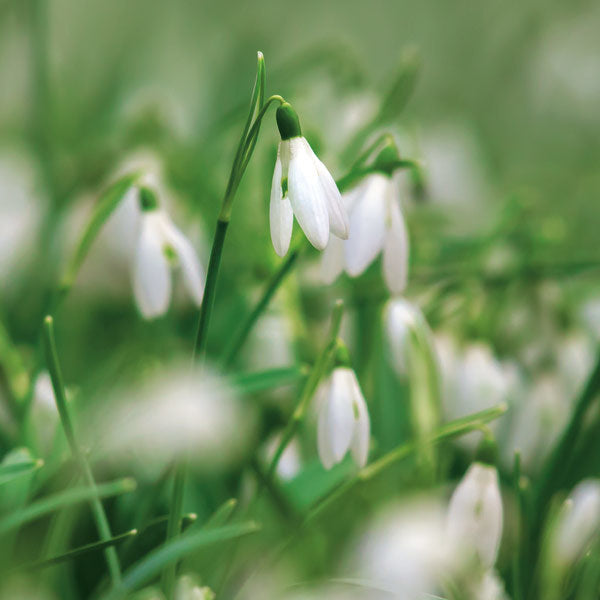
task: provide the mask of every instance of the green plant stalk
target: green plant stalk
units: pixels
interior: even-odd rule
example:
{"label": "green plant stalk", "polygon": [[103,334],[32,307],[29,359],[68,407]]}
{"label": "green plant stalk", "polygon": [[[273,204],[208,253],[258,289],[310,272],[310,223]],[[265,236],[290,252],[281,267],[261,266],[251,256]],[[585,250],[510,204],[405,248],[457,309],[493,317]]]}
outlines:
{"label": "green plant stalk", "polygon": [[281,457],[287,446],[294,436],[300,424],[304,418],[317,387],[334,358],[343,311],[343,302],[339,299],[334,306],[330,331],[327,341],[315,363],[307,380],[302,390],[296,407],[289,420],[269,467],[267,474],[268,479],[272,480]]}
{"label": "green plant stalk", "polygon": [[[74,458],[78,464],[85,482],[92,492],[90,503],[93,515],[101,541],[107,541],[113,537],[110,528],[104,509],[97,491],[97,487],[89,464],[77,441],[76,435],[67,404],[63,379],[57,352],[54,334],[53,320],[51,316],[47,316],[44,321],[44,347],[46,360],[52,383],[57,407],[66,438]],[[111,579],[113,586],[121,581],[121,572],[117,553],[114,547],[110,546],[105,549],[105,555]]]}
{"label": "green plant stalk", "polygon": [[257,321],[269,304],[273,297],[288,274],[294,267],[301,252],[307,246],[302,242],[287,256],[285,260],[274,274],[265,289],[260,299],[237,332],[233,337],[224,354],[223,362],[223,366],[227,367],[231,366],[248,337],[252,329]]}
{"label": "green plant stalk", "polygon": [[4,534],[9,531],[33,520],[37,519],[71,504],[90,500],[96,497],[101,498],[114,496],[133,491],[136,486],[135,481],[130,478],[126,478],[111,482],[97,485],[95,489],[91,489],[89,486],[71,489],[50,496],[34,502],[25,508],[14,512],[0,520],[0,534]]}
{"label": "green plant stalk", "polygon": [[122,534],[113,537],[107,541],[95,542],[81,546],[57,556],[23,565],[16,568],[19,570],[36,570],[56,565],[73,559],[83,555],[113,546],[129,538],[135,537],[138,533],[137,529],[133,529]]}
{"label": "green plant stalk", "polygon": [[179,560],[192,552],[205,547],[244,536],[256,532],[259,528],[256,523],[249,522],[212,529],[203,529],[197,532],[186,534],[177,539],[169,541],[164,545],[152,551],[127,571],[120,585],[103,596],[103,600],[120,600],[125,598],[133,591],[150,580],[168,564],[174,564]]}
{"label": "green plant stalk", "polygon": [[[309,511],[302,524],[306,524],[311,521],[356,485],[369,481],[394,464],[420,449],[420,442],[414,441],[399,446],[369,465],[360,470],[353,478],[345,482],[328,494]],[[484,424],[492,421],[503,415],[507,409],[507,404],[502,404],[470,415],[466,417],[449,422],[427,437],[426,443],[433,445],[458,437],[479,428]]]}
{"label": "green plant stalk", "polygon": [[515,496],[517,509],[516,536],[516,543],[513,551],[512,564],[512,586],[513,584],[512,596],[514,600],[522,600],[521,568],[522,550],[522,545],[524,542],[524,519],[523,502],[521,486],[521,456],[517,450],[514,457],[513,478],[513,489]]}
{"label": "green plant stalk", "polygon": [[[245,124],[229,178],[218,219],[210,255],[204,294],[192,356],[193,362],[204,363],[207,345],[207,334],[215,299],[218,276],[227,229],[230,221],[233,201],[238,188],[254,149],[263,118],[272,101],[284,101],[280,96],[272,96],[264,103],[265,70],[262,54],[258,53],[257,74],[250,105],[249,115]],[[184,456],[177,464],[175,469],[169,522],[167,530],[167,542],[180,534],[188,457]],[[173,596],[177,562],[166,563],[162,578],[162,585],[168,600]],[[254,123],[250,125],[255,114]]]}
{"label": "green plant stalk", "polygon": [[570,461],[587,412],[600,390],[600,352],[595,365],[588,379],[584,388],[577,401],[570,420],[545,465],[539,482],[535,499],[536,513],[539,517],[539,523],[544,517],[546,504],[554,492],[560,489],[565,473]]}

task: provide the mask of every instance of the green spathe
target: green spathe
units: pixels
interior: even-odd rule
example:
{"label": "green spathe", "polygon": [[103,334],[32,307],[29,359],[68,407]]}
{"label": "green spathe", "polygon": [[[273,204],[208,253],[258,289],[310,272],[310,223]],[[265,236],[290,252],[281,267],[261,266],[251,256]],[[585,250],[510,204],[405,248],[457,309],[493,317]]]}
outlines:
{"label": "green spathe", "polygon": [[287,140],[296,137],[302,136],[301,129],[298,116],[296,112],[290,104],[285,102],[276,110],[276,119],[281,138],[283,140]]}
{"label": "green spathe", "polygon": [[393,141],[389,141],[382,149],[377,156],[374,162],[374,166],[375,168],[391,177],[400,159],[397,147]]}
{"label": "green spathe", "polygon": [[476,451],[475,461],[488,466],[496,466],[498,453],[497,444],[493,436],[487,433],[482,439]]}
{"label": "green spathe", "polygon": [[144,186],[145,187],[140,187],[139,193],[139,197],[140,207],[142,211],[152,211],[158,209],[158,199],[154,191]]}

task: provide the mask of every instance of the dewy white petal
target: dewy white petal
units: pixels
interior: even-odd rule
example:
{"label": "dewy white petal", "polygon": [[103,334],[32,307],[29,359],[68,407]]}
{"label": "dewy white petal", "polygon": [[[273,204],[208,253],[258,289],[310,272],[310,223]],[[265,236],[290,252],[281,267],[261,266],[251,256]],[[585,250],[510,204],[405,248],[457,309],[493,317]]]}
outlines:
{"label": "dewy white petal", "polygon": [[335,236],[331,236],[326,248],[323,252],[321,260],[321,276],[324,283],[329,284],[333,283],[338,276],[344,271],[344,241]]}
{"label": "dewy white petal", "polygon": [[462,480],[455,490],[449,503],[447,526],[448,541],[453,549],[460,554],[464,552],[467,556],[465,558],[477,557],[484,568],[491,568],[495,563],[501,539],[503,518],[502,502],[499,488],[497,470],[493,467],[476,462],[472,464]]}
{"label": "dewy white petal", "polygon": [[405,224],[404,219],[396,198],[391,198],[388,205],[389,213],[389,227],[385,239],[383,254],[383,272],[385,281],[390,291],[395,294],[399,294],[403,292],[407,284],[409,255],[409,246],[408,235]]}
{"label": "dewy white petal", "polygon": [[388,178],[378,173],[369,175],[364,185],[362,196],[356,202],[350,217],[350,224],[349,237],[345,248],[346,266],[348,273],[352,276],[356,276],[362,273],[375,258],[382,248],[385,237],[386,209],[386,191],[389,184]]}
{"label": "dewy white petal", "polygon": [[351,442],[351,451],[353,458],[357,465],[361,468],[367,464],[370,434],[370,421],[366,403],[354,371],[349,370],[352,390],[353,408],[356,412],[355,415],[355,424],[353,436]]}
{"label": "dewy white petal", "polygon": [[162,233],[161,216],[157,211],[143,213],[140,225],[141,229],[135,254],[133,271],[135,299],[143,316],[148,319],[154,318],[167,311],[171,295],[171,282],[169,266],[164,250],[164,241]]}
{"label": "dewy white petal", "polygon": [[291,240],[293,224],[293,211],[288,197],[283,197],[282,190],[282,182],[283,172],[281,156],[281,145],[288,142],[282,142],[279,149],[274,171],[272,182],[270,201],[270,230],[272,242],[275,250],[278,255],[282,257],[287,253]]}
{"label": "dewy white petal", "polygon": [[313,160],[312,151],[308,150],[302,137],[289,139],[290,157],[288,175],[288,194],[294,214],[300,226],[313,246],[319,250],[323,250],[327,245],[329,238],[329,219],[326,196]]}
{"label": "dewy white petal", "polygon": [[176,226],[163,213],[164,219],[162,223],[163,233],[166,243],[172,247],[176,254],[181,267],[184,283],[188,292],[197,306],[200,306],[203,297],[205,282],[205,272],[201,265],[195,250],[190,242]]}
{"label": "dewy white petal", "polygon": [[307,149],[311,153],[319,176],[320,181],[325,193],[329,218],[329,226],[331,233],[342,239],[347,239],[349,234],[349,226],[348,217],[342,199],[341,195],[335,182],[329,171],[316,155],[306,140],[304,139]]}

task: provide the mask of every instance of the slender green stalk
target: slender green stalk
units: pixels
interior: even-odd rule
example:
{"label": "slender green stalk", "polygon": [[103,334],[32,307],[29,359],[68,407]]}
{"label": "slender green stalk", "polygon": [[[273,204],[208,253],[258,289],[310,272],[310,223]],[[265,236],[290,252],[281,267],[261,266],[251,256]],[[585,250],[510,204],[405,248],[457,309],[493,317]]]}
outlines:
{"label": "slender green stalk", "polygon": [[232,516],[238,504],[237,498],[230,498],[221,505],[217,509],[205,523],[202,528],[207,529],[220,527],[226,525]]}
{"label": "slender green stalk", "polygon": [[[401,445],[387,453],[376,461],[360,470],[355,476],[338,487],[317,503],[308,513],[304,521],[304,525],[312,520],[358,484],[366,482],[380,474],[389,467],[417,451],[420,446],[420,442],[411,442]],[[501,404],[496,406],[450,422],[441,427],[427,438],[426,443],[433,445],[458,437],[481,427],[481,425],[497,419],[505,413],[507,409],[506,404]]]}
{"label": "slender green stalk", "polygon": [[18,570],[36,570],[56,565],[73,559],[83,555],[113,546],[129,538],[135,537],[138,533],[137,529],[133,529],[122,534],[115,536],[108,540],[99,542],[95,542],[81,546],[57,556],[41,560],[17,567]]}
{"label": "slender green stalk", "polygon": [[[253,152],[263,118],[270,104],[275,101],[284,102],[280,96],[272,96],[264,103],[265,74],[263,54],[258,53],[257,74],[251,100],[249,114],[245,124],[233,164],[217,221],[207,272],[205,289],[199,319],[195,343],[192,355],[193,361],[202,365],[206,354],[208,329],[215,300],[218,276],[226,234],[230,219],[233,200]],[[176,465],[174,476],[173,492],[167,536],[167,542],[181,533],[181,519],[188,459],[186,455]],[[172,599],[177,565],[175,561],[165,564],[165,570],[162,577],[163,588],[168,599]]]}
{"label": "slender green stalk", "polygon": [[306,246],[303,242],[291,252],[289,254],[268,283],[260,299],[237,332],[232,338],[224,354],[223,364],[224,368],[230,366],[234,361],[259,317],[260,317],[279,288],[285,278],[295,265],[300,254]]}
{"label": "slender green stalk", "polygon": [[197,532],[185,534],[178,539],[169,541],[164,545],[148,554],[126,572],[121,584],[103,596],[103,600],[120,600],[125,598],[140,586],[149,581],[168,564],[174,564],[187,555],[196,550],[241,537],[256,532],[259,528],[256,523],[250,522],[210,529],[203,529]]}
{"label": "slender green stalk", "polygon": [[269,481],[273,477],[280,459],[287,446],[294,436],[308,409],[311,400],[321,379],[325,375],[334,355],[343,312],[343,302],[339,299],[334,306],[330,331],[327,341],[315,363],[310,375],[303,388],[297,405],[282,435],[281,440],[277,448],[270,465],[267,474]]}
{"label": "slender green stalk", "polygon": [[512,583],[513,587],[512,594],[514,600],[522,600],[521,568],[522,550],[522,546],[524,542],[524,521],[525,517],[523,509],[523,502],[521,490],[521,456],[517,450],[514,457],[513,480],[513,489],[515,496],[517,509],[516,540],[513,552],[512,563]]}
{"label": "slender green stalk", "polygon": [[136,482],[130,478],[124,478],[116,481],[98,485],[93,489],[88,486],[66,490],[34,502],[25,508],[13,512],[0,520],[0,534],[3,534],[22,525],[73,504],[98,498],[108,497],[130,492],[136,488]]}
{"label": "slender green stalk", "polygon": [[[97,487],[89,464],[77,441],[76,435],[67,404],[63,379],[57,352],[54,334],[53,320],[51,316],[47,316],[44,321],[44,347],[48,369],[50,374],[57,407],[62,425],[71,451],[78,464],[86,484],[92,492],[90,502],[92,511],[101,541],[107,541],[113,537],[110,528],[104,509],[97,491]],[[111,546],[105,549],[105,555],[113,585],[119,584],[121,578],[121,572],[118,558],[115,548]]]}
{"label": "slender green stalk", "polygon": [[546,504],[550,499],[553,493],[560,488],[569,464],[586,415],[593,401],[597,396],[600,389],[600,352],[595,366],[588,379],[584,388],[577,401],[570,420],[545,465],[537,488],[536,501],[537,513],[541,522]]}

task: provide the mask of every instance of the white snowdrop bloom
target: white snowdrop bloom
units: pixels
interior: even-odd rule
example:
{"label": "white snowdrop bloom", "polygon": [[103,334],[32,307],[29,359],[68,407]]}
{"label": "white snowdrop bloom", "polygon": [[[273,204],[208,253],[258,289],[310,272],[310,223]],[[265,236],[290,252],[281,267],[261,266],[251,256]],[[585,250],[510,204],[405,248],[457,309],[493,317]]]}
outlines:
{"label": "white snowdrop bloom", "polygon": [[197,307],[201,304],[204,290],[205,274],[194,249],[189,241],[173,223],[167,214],[159,209],[156,197],[147,187],[140,187],[139,193],[142,210],[138,240],[133,265],[133,281],[135,298],[140,311],[145,318],[152,319],[165,313],[170,303],[172,288],[170,271],[172,265],[180,265],[185,287]]}
{"label": "white snowdrop bloom", "polygon": [[101,437],[96,444],[110,456],[130,457],[139,468],[160,466],[187,451],[193,463],[205,470],[219,469],[235,463],[243,456],[254,435],[255,415],[251,408],[241,403],[234,391],[225,380],[205,369],[190,371],[189,367],[172,366],[145,381],[115,394],[113,406],[104,407],[100,417],[91,416],[87,421],[94,424],[94,432]]}
{"label": "white snowdrop bloom", "polygon": [[343,459],[349,449],[354,460],[359,467],[364,467],[367,461],[370,433],[370,422],[366,403],[355,374],[351,368],[345,367],[335,367],[327,383],[326,391],[320,406],[318,418],[318,451],[323,466],[328,470]]}
{"label": "white snowdrop bloom", "polygon": [[449,505],[447,519],[448,546],[468,560],[475,558],[483,569],[489,569],[495,564],[502,535],[503,519],[503,510],[496,467],[475,461],[470,467],[452,495]]}
{"label": "white snowdrop bloom", "polygon": [[287,102],[278,107],[276,118],[281,137],[273,176],[270,203],[270,224],[271,236],[275,251],[281,257],[287,253],[291,239],[294,215],[311,244],[320,251],[326,248],[330,232],[343,239],[348,238],[348,221],[339,191],[329,171],[317,157],[306,140],[302,135],[297,115],[294,110]]}
{"label": "white snowdrop bloom", "polygon": [[573,490],[564,504],[559,515],[553,538],[551,551],[552,555],[559,564],[567,565],[571,564],[580,557],[594,537],[600,532],[600,479],[588,479],[579,483]]}
{"label": "white snowdrop bloom", "polygon": [[452,571],[452,557],[448,552],[444,535],[444,511],[439,503],[428,497],[418,497],[400,505],[388,508],[367,526],[366,531],[357,539],[348,562],[347,568],[351,575],[368,581],[375,587],[386,589],[397,600],[412,600],[429,597],[427,594],[434,594],[440,590],[440,584]]}
{"label": "white snowdrop bloom", "polygon": [[[29,416],[34,435],[39,445],[39,450],[45,453],[49,451],[51,447],[59,417],[55,401],[53,389],[49,373],[43,370],[37,377],[34,384],[34,389],[32,402]],[[67,396],[70,396],[68,389]]]}
{"label": "white snowdrop bloom", "polygon": [[491,569],[486,571],[480,576],[475,575],[472,581],[467,584],[468,589],[466,597],[475,600],[509,600],[502,581],[499,577],[495,570]]}
{"label": "white snowdrop bloom", "polygon": [[600,341],[600,297],[595,297],[586,301],[580,310],[580,315],[584,325],[596,342]]}
{"label": "white snowdrop bloom", "polygon": [[390,175],[382,173],[373,173],[366,176],[358,186],[343,196],[344,203],[350,215],[348,240],[344,241],[332,239],[323,254],[321,266],[323,280],[327,283],[333,282],[344,269],[353,277],[360,276],[382,251],[383,255],[383,273],[386,284],[390,291],[397,294],[402,293],[407,285],[409,253],[409,239],[399,202],[399,191],[397,180]]}

